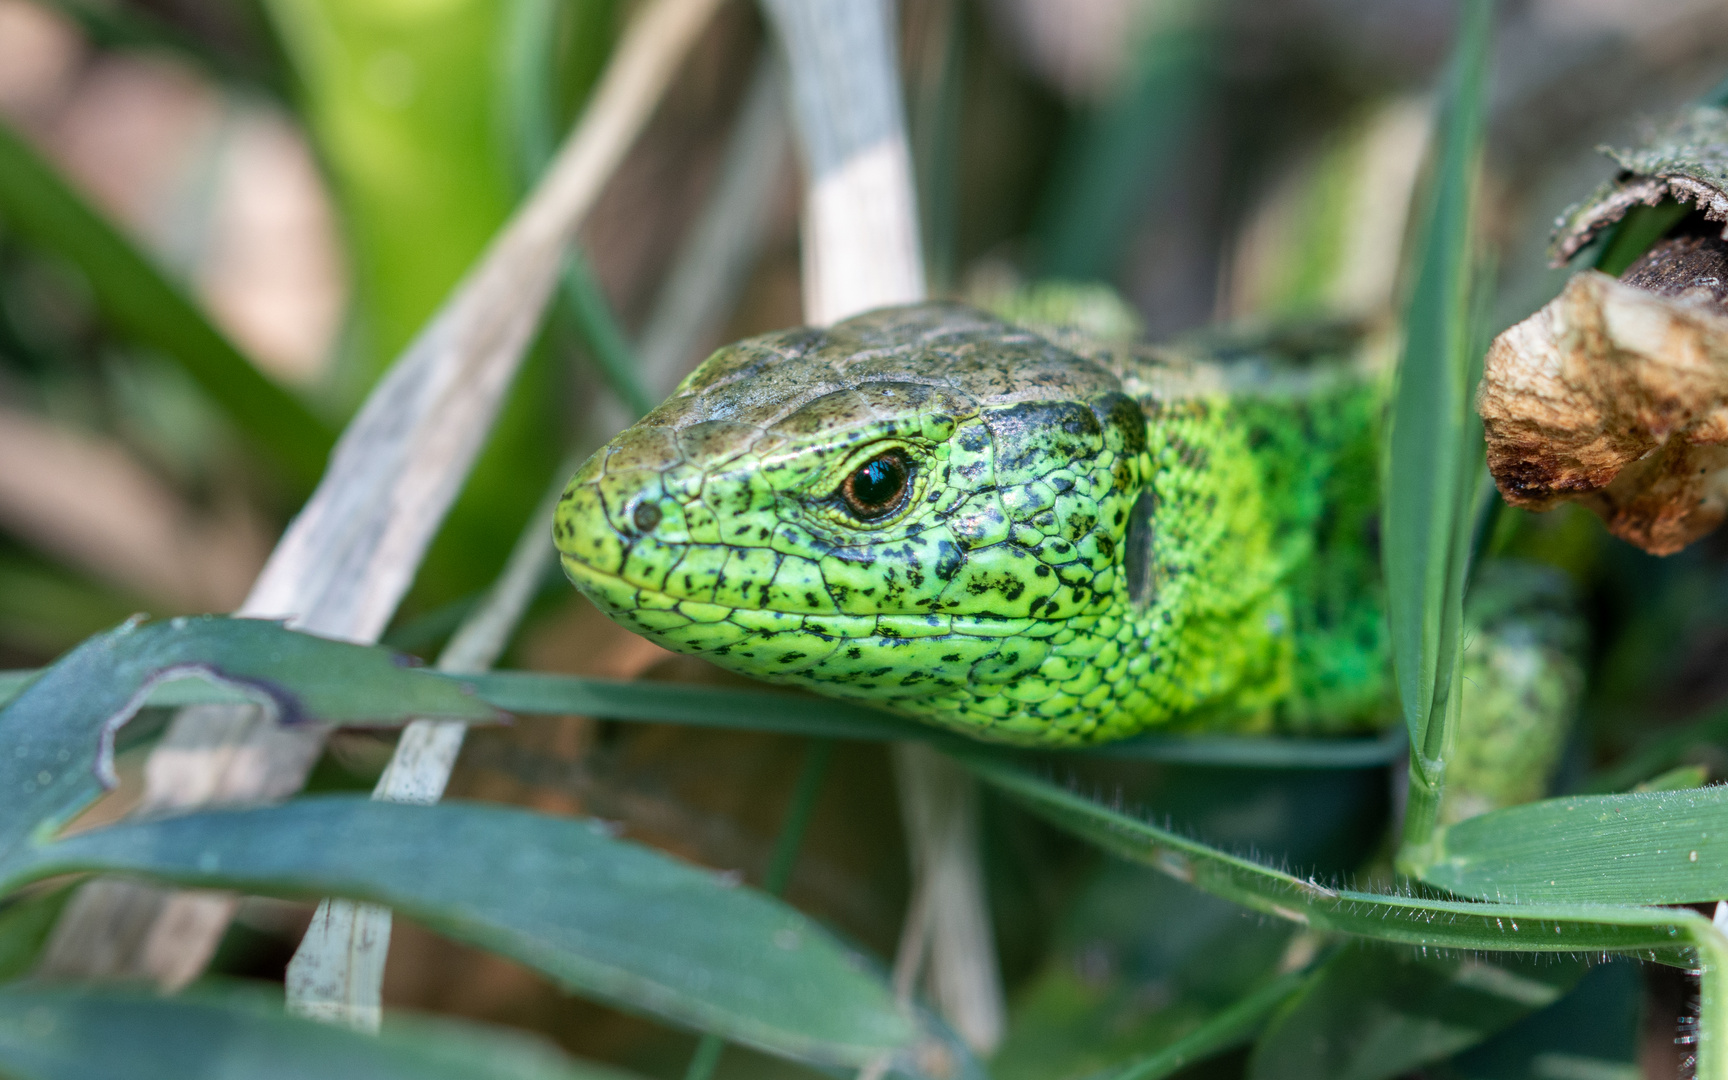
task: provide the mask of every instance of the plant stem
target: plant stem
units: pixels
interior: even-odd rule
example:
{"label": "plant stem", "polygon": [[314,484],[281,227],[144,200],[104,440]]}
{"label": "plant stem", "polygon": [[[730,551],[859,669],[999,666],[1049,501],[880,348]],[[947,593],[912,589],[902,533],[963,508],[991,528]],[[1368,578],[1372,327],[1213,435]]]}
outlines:
{"label": "plant stem", "polygon": [[[719,0],[656,0],[643,6],[622,40],[581,118],[545,175],[463,282],[385,375],[344,433],[313,496],[283,536],[241,610],[247,616],[293,615],[301,629],[357,641],[376,641],[411,582],[426,549],[478,454],[556,283],[562,250],[635,140],[715,10]],[[233,914],[228,898],[175,896],[131,883],[97,882],[73,900],[56,938],[73,951],[47,957],[49,967],[70,977],[106,971],[177,987],[202,971]],[[183,711],[151,757],[144,805],[153,811],[201,804],[217,793],[236,802],[285,797],[300,788],[322,748],[323,730],[312,725],[290,731],[263,719],[258,708],[222,709],[217,716]]]}
{"label": "plant stem", "polygon": [[[287,967],[287,1002],[290,1012],[375,1032],[381,1023],[383,974],[392,930],[392,911],[379,905],[327,899],[319,904],[307,933]],[[552,517],[566,478],[579,463],[578,455],[570,455],[557,467],[553,480],[520,535],[499,578],[478,605],[464,619],[437,660],[439,670],[455,673],[482,672],[493,665],[509,642],[538,589],[554,554],[550,539]],[[374,799],[432,805],[442,797],[468,727],[460,721],[417,720],[405,727],[390,761],[375,788]]]}

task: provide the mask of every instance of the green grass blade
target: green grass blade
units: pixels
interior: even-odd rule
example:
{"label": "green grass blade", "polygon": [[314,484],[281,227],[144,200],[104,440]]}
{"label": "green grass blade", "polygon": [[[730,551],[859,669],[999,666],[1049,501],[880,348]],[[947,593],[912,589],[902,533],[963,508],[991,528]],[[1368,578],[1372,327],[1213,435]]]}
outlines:
{"label": "green grass blade", "polygon": [[1270,1024],[1255,1047],[1248,1080],[1389,1080],[1469,1048],[1532,1012],[1558,1001],[1587,971],[1587,964],[1576,960],[1495,962],[1453,954],[1429,955],[1403,950],[1345,947],[1330,957],[1289,1006]]}
{"label": "green grass blade", "polygon": [[573,248],[567,255],[561,283],[561,296],[573,314],[583,337],[609,386],[635,417],[645,415],[656,403],[641,381],[635,354],[586,258],[580,250]]}
{"label": "green grass blade", "polygon": [[234,21],[218,41],[199,36],[144,8],[114,6],[95,0],[49,0],[49,5],[75,22],[91,44],[100,50],[167,53],[190,64],[218,80],[230,83],[241,93],[255,94],[262,90],[286,100],[290,87],[271,42],[263,40],[249,48],[248,43],[268,36],[251,4],[236,5],[230,9]]}
{"label": "green grass blade", "polygon": [[462,678],[482,698],[511,713],[584,715],[623,720],[667,722],[699,726],[872,740],[915,738],[932,730],[864,706],[811,696],[773,691],[745,691],[703,686],[587,678],[524,672],[495,672]]}
{"label": "green grass blade", "polygon": [[457,683],[403,666],[395,653],[296,633],[270,621],[201,616],[145,624],[131,622],[86,641],[35,678],[0,713],[0,809],[0,858],[33,833],[55,826],[99,796],[104,782],[112,784],[112,733],[142,705],[153,682],[194,674],[218,679],[271,702],[284,723],[316,719],[334,723],[403,723],[422,716],[483,722],[498,715]]}
{"label": "green grass blade", "polygon": [[[506,64],[501,74],[500,91],[521,177],[530,182],[539,177],[553,156],[558,132],[556,101],[559,4],[552,0],[512,0],[506,30]],[[637,375],[639,365],[627,336],[579,244],[570,245],[560,283],[560,296],[611,389],[637,418],[649,412],[655,403]]]}
{"label": "green grass blade", "polygon": [[272,808],[206,813],[87,831],[18,855],[12,871],[13,882],[81,870],[138,874],[182,884],[304,897],[338,896],[383,904],[443,935],[516,959],[587,995],[790,1058],[823,1065],[860,1065],[911,1043],[918,1032],[899,1009],[886,979],[859,962],[845,946],[796,910],[706,870],[611,836],[599,823],[482,804],[407,805],[339,796],[306,798]]}
{"label": "green grass blade", "polygon": [[1152,735],[1106,744],[1085,752],[1100,757],[1156,761],[1165,763],[1279,769],[1329,769],[1372,768],[1388,765],[1403,758],[1408,744],[1402,730],[1394,729],[1374,738],[1298,738],[1180,735]]}
{"label": "green grass blade", "polygon": [[1046,820],[1122,857],[1150,865],[1198,888],[1261,912],[1314,927],[1399,944],[1466,950],[1531,952],[1624,951],[1674,961],[1685,950],[1696,949],[1710,922],[1690,911],[1580,904],[1511,905],[1493,904],[1338,889],[1255,863],[1121,813],[1008,765],[975,756],[962,759],[980,777]]}
{"label": "green grass blade", "polygon": [[1308,977],[1305,972],[1293,972],[1278,977],[1244,996],[1183,1038],[1117,1070],[1095,1075],[1094,1080],[1161,1080],[1176,1073],[1186,1067],[1241,1044],[1252,1038],[1269,1015],[1301,989]]}
{"label": "green grass blade", "polygon": [[1668,904],[1698,903],[1728,898],[1728,786],[1628,794],[1567,797],[1512,807],[1471,818],[1445,829],[1438,840],[1438,859],[1423,875],[1426,881],[1457,894],[1481,899],[1531,903]]}
{"label": "green grass blade", "polygon": [[1432,1080],[1601,1080],[1643,1080],[1650,1075],[1637,1065],[1644,1040],[1644,981],[1636,965],[1627,961],[1596,965],[1562,1000],[1523,1019],[1427,1074]]}
{"label": "green grass blade", "polygon": [[1464,448],[1471,431],[1470,373],[1474,357],[1472,212],[1476,171],[1482,139],[1485,79],[1493,8],[1490,0],[1469,0],[1453,65],[1454,84],[1443,126],[1443,137],[1419,249],[1415,285],[1406,315],[1404,344],[1390,424],[1383,534],[1389,622],[1400,702],[1412,745],[1412,780],[1406,835],[1421,844],[1433,826],[1442,782],[1447,725],[1434,723],[1435,709],[1447,699],[1455,681],[1464,552],[1459,551],[1460,517],[1468,512],[1474,479]]}
{"label": "green grass blade", "polygon": [[378,1036],[284,1015],[278,997],[236,984],[169,999],[137,989],[31,985],[0,987],[0,1073],[32,1080],[170,1080],[326,1080],[337,1077],[365,1077],[369,1080],[631,1080],[627,1074],[609,1068],[572,1062],[549,1045],[517,1033],[448,1021],[393,1019]]}
{"label": "green grass blade", "polygon": [[176,360],[226,414],[238,430],[283,471],[287,479],[306,491],[315,484],[334,441],[334,433],[291,393],[266,377],[229,342],[182,292],[5,124],[0,122],[0,214],[7,226],[32,244],[67,259],[81,270],[102,310],[120,334]]}
{"label": "green grass blade", "polygon": [[[585,715],[627,722],[651,722],[861,740],[925,739],[965,746],[972,744],[940,730],[860,705],[791,692],[742,690],[698,685],[619,680],[508,670],[482,673],[433,676],[459,682],[481,700],[503,711],[523,715]],[[1181,764],[1277,769],[1347,769],[1380,767],[1402,757],[1405,744],[1401,731],[1376,738],[1291,739],[1213,736],[1153,736],[1081,750],[1051,752]],[[153,686],[144,704],[161,707],[250,701],[250,697],[233,687],[196,680],[182,680]],[[0,707],[10,701],[39,674],[38,670],[0,671]]]}
{"label": "green grass blade", "polygon": [[1693,210],[1692,204],[1670,201],[1655,206],[1635,205],[1610,230],[1594,269],[1617,277]]}
{"label": "green grass blade", "polygon": [[973,755],[962,760],[981,778],[1040,817],[1120,857],[1146,864],[1204,891],[1267,914],[1312,927],[1391,943],[1469,952],[1622,953],[1690,968],[1699,975],[1697,1073],[1700,1080],[1728,1080],[1728,941],[1709,920],[1689,909],[1578,903],[1513,904],[1442,900],[1335,889],[1237,857],[1109,808],[1012,767]]}

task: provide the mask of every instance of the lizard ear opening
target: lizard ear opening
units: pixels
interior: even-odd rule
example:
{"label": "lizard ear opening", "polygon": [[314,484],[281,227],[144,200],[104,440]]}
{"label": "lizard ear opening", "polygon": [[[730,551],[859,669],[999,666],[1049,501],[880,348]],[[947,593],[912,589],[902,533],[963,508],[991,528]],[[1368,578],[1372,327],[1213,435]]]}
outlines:
{"label": "lizard ear opening", "polygon": [[1130,603],[1137,610],[1144,610],[1155,597],[1156,592],[1152,563],[1152,545],[1155,534],[1153,516],[1156,509],[1156,496],[1149,486],[1140,491],[1130,511],[1128,525],[1123,546],[1123,566],[1126,577]]}

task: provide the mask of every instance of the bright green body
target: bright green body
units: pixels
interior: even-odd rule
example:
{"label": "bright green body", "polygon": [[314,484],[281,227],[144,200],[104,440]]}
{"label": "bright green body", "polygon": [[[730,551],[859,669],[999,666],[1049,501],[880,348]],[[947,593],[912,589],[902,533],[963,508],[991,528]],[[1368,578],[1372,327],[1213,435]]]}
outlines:
{"label": "bright green body", "polygon": [[[571,579],[607,614],[658,643],[761,678],[860,700],[992,740],[1056,745],[1103,741],[1171,725],[1314,731],[1373,727],[1389,719],[1386,653],[1374,541],[1382,386],[1348,351],[1198,359],[1175,351],[1051,341],[968,308],[937,304],[872,312],[823,331],[799,329],[735,344],[710,357],[662,406],[595,455],[572,480],[559,509],[555,536]],[[899,501],[867,520],[841,492],[864,465],[886,461],[902,481]]]}

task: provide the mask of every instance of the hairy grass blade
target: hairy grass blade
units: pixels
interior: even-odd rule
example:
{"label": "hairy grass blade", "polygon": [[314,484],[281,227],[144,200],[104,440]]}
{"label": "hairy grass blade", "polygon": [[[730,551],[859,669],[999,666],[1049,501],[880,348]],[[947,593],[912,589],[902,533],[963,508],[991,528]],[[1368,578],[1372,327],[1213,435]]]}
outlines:
{"label": "hairy grass blade", "polygon": [[1043,818],[1117,855],[1150,865],[1198,888],[1265,913],[1321,929],[1409,945],[1472,950],[1565,953],[1581,951],[1625,951],[1668,962],[1693,962],[1682,954],[1728,946],[1703,918],[1690,911],[1559,903],[1536,905],[1491,904],[1333,888],[1227,853],[1111,809],[1016,768],[971,755],[964,761],[977,775]]}
{"label": "hairy grass blade", "polygon": [[1699,974],[1697,1076],[1706,1080],[1728,1080],[1728,1054],[1722,1044],[1728,1028],[1728,939],[1705,918],[1692,910],[1580,903],[1513,904],[1467,902],[1329,888],[1224,852],[1113,810],[1008,766],[969,756],[965,763],[981,778],[1044,819],[1116,855],[1150,865],[1190,885],[1261,912],[1313,927],[1391,943],[1470,952],[1622,953],[1689,968]]}

